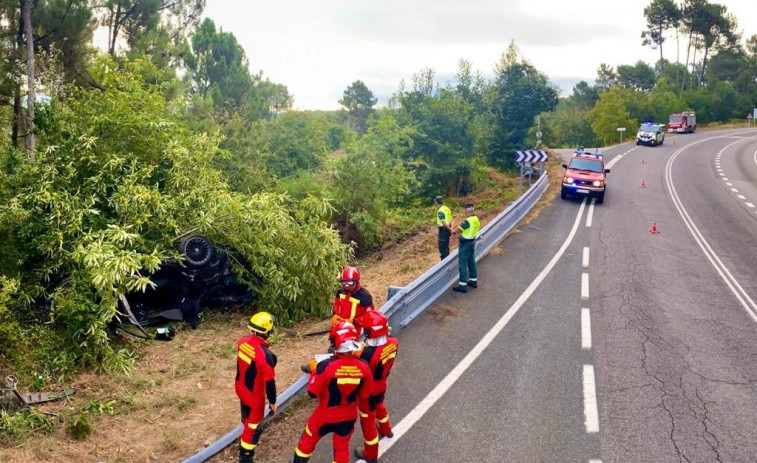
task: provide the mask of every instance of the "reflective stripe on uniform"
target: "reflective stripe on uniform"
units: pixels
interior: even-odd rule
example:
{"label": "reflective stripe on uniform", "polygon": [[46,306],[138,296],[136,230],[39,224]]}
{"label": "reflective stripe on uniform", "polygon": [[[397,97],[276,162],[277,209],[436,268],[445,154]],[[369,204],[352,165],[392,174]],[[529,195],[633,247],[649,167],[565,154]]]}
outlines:
{"label": "reflective stripe on uniform", "polygon": [[298,447],[295,450],[296,455],[302,458],[310,458],[312,454],[305,454],[304,452],[300,451]]}
{"label": "reflective stripe on uniform", "polygon": [[259,426],[259,423],[248,423],[248,427],[254,430]]}
{"label": "reflective stripe on uniform", "polygon": [[382,424],[387,423],[389,420],[389,416],[387,415],[386,417],[382,419],[378,419],[378,422]]}
{"label": "reflective stripe on uniform", "polygon": [[257,445],[256,444],[248,443],[244,442],[241,438],[240,440],[240,446],[244,449],[250,451],[248,450],[253,450],[255,449]]}
{"label": "reflective stripe on uniform", "polygon": [[306,424],[305,433],[308,435],[312,437],[313,435],[308,426]]}
{"label": "reflective stripe on uniform", "polygon": [[396,357],[396,353],[393,353],[391,354],[382,360],[382,364],[385,364],[388,360],[393,359]]}
{"label": "reflective stripe on uniform", "polygon": [[375,438],[369,441],[368,440],[364,440],[366,446],[374,445],[378,443],[379,442],[379,438],[378,434]]}
{"label": "reflective stripe on uniform", "polygon": [[238,357],[246,363],[249,364],[251,363],[251,359],[248,356],[241,352],[239,352],[238,355]]}
{"label": "reflective stripe on uniform", "polygon": [[361,378],[337,378],[337,384],[360,384]]}
{"label": "reflective stripe on uniform", "polygon": [[369,415],[366,413],[361,412],[363,411],[358,411],[360,417],[363,418],[367,418]]}

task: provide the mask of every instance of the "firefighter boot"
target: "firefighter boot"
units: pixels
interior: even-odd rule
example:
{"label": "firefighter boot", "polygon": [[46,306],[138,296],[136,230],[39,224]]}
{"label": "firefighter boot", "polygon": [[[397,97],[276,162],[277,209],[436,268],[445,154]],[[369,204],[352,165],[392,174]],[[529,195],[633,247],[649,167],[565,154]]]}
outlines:
{"label": "firefighter boot", "polygon": [[359,448],[355,448],[354,453],[357,458],[365,460],[366,463],[377,463],[377,460],[372,460],[368,459],[365,457],[363,447],[357,447]]}
{"label": "firefighter boot", "polygon": [[239,463],[266,463],[259,460],[254,460],[254,450],[245,450],[240,444],[239,451]]}
{"label": "firefighter boot", "polygon": [[309,458],[302,457],[298,456],[296,452],[295,453],[292,462],[293,463],[307,463],[309,460]]}

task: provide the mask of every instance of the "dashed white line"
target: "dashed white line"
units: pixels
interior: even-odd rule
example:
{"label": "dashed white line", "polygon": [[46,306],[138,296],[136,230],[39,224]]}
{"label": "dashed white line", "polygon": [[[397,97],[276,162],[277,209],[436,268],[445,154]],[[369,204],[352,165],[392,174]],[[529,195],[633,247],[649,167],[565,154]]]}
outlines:
{"label": "dashed white line", "polygon": [[587,215],[586,222],[586,227],[591,227],[593,218],[593,213],[596,199],[594,197],[591,201]]}
{"label": "dashed white line", "polygon": [[588,462],[590,463],[602,463],[602,460],[594,459],[593,459]]}
{"label": "dashed white line", "polygon": [[753,203],[749,202],[747,202],[746,205],[750,208],[755,208],[755,205]]}
{"label": "dashed white line", "polygon": [[586,201],[582,201],[573,225],[563,244],[545,267],[535,278],[504,314],[456,366],[397,424],[393,428],[394,438],[382,438],[379,453],[379,457],[387,452],[404,434],[408,432],[453,385],[501,332],[541,284],[567,250],[577,232],[586,203]]}
{"label": "dashed white line", "polygon": [[737,195],[737,199],[738,198],[742,200],[746,200],[746,197],[742,195],[738,194],[740,195]]}
{"label": "dashed white line", "polygon": [[734,186],[733,185],[732,183],[728,182],[725,184],[730,187]]}
{"label": "dashed white line", "polygon": [[590,317],[590,308],[581,308],[581,342],[583,350],[590,350],[592,346],[591,326]]}
{"label": "dashed white line", "polygon": [[583,250],[582,264],[583,268],[588,267],[590,254],[589,247],[584,247]]}
{"label": "dashed white line", "polygon": [[594,369],[593,365],[583,365],[584,408],[586,432],[589,433],[595,433],[599,432],[598,410],[597,405],[595,381]]}
{"label": "dashed white line", "polygon": [[731,181],[726,177],[724,177],[721,179],[727,182]]}
{"label": "dashed white line", "polygon": [[737,193],[740,191],[736,188],[731,188],[731,191],[735,193]]}
{"label": "dashed white line", "polygon": [[582,273],[581,280],[581,299],[586,301],[589,297],[589,274],[587,273]]}

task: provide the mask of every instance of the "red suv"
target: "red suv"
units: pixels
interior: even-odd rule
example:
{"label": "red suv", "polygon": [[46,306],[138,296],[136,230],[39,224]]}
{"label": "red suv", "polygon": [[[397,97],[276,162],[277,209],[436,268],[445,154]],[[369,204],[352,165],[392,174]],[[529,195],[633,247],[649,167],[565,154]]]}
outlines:
{"label": "red suv", "polygon": [[606,188],[606,174],[610,173],[610,169],[605,168],[602,155],[597,153],[593,154],[587,153],[578,153],[573,156],[568,164],[562,164],[566,171],[562,181],[561,194],[561,198],[565,199],[570,195],[580,195],[592,197],[596,197],[599,204],[603,203],[604,196]]}

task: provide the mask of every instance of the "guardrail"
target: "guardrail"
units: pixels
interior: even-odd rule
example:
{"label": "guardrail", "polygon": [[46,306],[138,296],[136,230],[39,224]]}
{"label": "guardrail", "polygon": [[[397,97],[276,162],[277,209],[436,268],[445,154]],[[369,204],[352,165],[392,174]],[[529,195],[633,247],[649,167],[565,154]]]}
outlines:
{"label": "guardrail", "polygon": [[[388,318],[394,334],[396,334],[433,303],[458,280],[457,248],[446,258],[435,265],[415,280],[395,293],[380,309]],[[511,204],[481,230],[476,241],[476,261],[478,261],[523,219],[541,197],[548,186],[548,175],[542,175],[523,195]],[[196,454],[186,459],[183,463],[202,463],[236,441],[241,434],[243,426],[239,425],[220,439]],[[309,375],[305,374],[277,397],[278,412],[282,411],[292,404],[306,389]],[[272,418],[267,417],[263,423]],[[268,414],[268,406],[264,413]]]}

